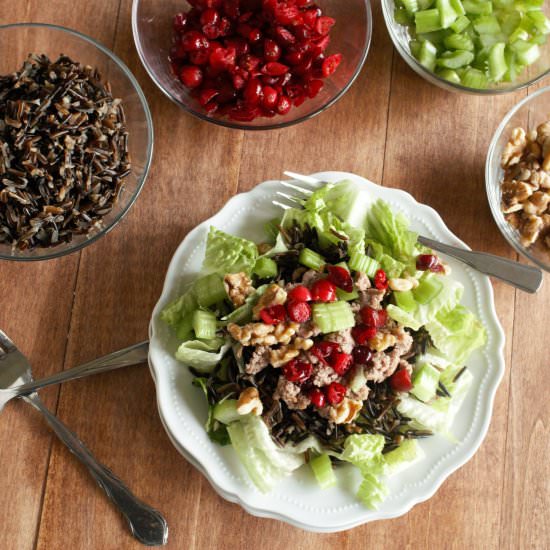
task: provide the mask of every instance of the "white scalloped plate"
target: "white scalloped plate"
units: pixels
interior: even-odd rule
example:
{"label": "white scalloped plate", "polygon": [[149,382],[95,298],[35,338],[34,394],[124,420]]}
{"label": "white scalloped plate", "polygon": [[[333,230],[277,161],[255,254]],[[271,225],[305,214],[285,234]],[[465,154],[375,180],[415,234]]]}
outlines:
{"label": "white scalloped plate", "polygon": [[[155,307],[150,327],[150,367],[156,384],[158,405],[162,421],[174,445],[186,458],[204,474],[218,493],[227,500],[238,503],[251,514],[285,521],[303,529],[319,532],[333,532],[348,529],[370,521],[395,517],[406,513],[417,503],[430,498],[449,475],[469,460],[481,444],[488,430],[495,393],[504,371],[504,335],[495,311],[492,287],[487,277],[452,259],[448,259],[454,275],[465,287],[463,302],[480,317],[488,330],[487,346],[473,355],[467,364],[474,376],[474,383],[454,423],[453,431],[458,441],[455,445],[439,435],[421,442],[427,456],[412,468],[388,479],[389,495],[377,511],[368,510],[359,503],[354,495],[360,480],[354,467],[338,468],[339,485],[328,490],[319,489],[308,468],[303,467],[268,494],[262,494],[252,485],[231,447],[219,447],[208,439],[203,427],[207,413],[202,392],[191,385],[192,377],[186,368],[173,358],[178,342],[165,324],[159,321],[159,313],[166,304],[177,297],[184,285],[194,279],[201,267],[208,228],[212,225],[225,231],[261,242],[263,224],[281,213],[271,202],[282,187],[276,180],[258,185],[253,191],[233,197],[220,212],[191,231],[178,248],[170,264],[161,298]],[[409,194],[399,190],[384,188],[355,175],[341,172],[326,172],[314,175],[324,181],[353,180],[362,188],[360,200],[385,199],[395,210],[403,212],[411,221],[413,229],[427,236],[455,246],[466,247],[446,226],[438,214],[430,207],[420,204]]]}

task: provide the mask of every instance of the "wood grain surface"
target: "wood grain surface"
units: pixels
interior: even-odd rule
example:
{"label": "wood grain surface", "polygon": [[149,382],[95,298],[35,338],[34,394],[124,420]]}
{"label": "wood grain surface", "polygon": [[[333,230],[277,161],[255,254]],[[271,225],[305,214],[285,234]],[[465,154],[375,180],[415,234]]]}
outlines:
{"label": "wood grain surface", "polygon": [[[365,69],[348,94],[326,113],[306,123],[280,131],[246,133],[215,127],[186,115],[166,99],[146,75],[135,52],[131,31],[131,0],[92,0],[84,1],[0,0],[0,24],[36,20],[70,26],[102,41],[126,62],[141,83],[152,110],[156,134],[154,162],[146,186],[131,212],[115,231],[84,251],[59,260],[28,264],[0,262],[0,325],[30,358],[37,378],[146,338],[150,313],[160,293],[166,268],[175,248],[190,229],[219,210],[231,196],[263,180],[279,177],[284,169],[306,172],[332,169],[355,172],[388,186],[401,188],[438,210],[452,231],[474,248],[514,258],[491,218],[484,191],[484,161],[491,135],[506,111],[528,92],[488,98],[449,94],[426,83],[409,70],[391,46],[377,1],[373,2],[375,25],[374,39]],[[201,475],[171,445],[157,415],[154,386],[146,366],[135,367],[44,390],[45,403],[83,439],[99,459],[121,476],[136,494],[166,514],[170,527],[169,549],[379,549],[509,549],[550,547],[550,418],[546,385],[550,363],[546,346],[550,331],[550,282],[546,276],[546,285],[538,295],[529,297],[495,282],[497,310],[507,336],[506,375],[498,391],[489,434],[475,457],[445,482],[434,497],[402,517],[327,536],[307,533],[276,521],[256,518],[220,498]],[[52,435],[40,417],[22,402],[9,403],[0,420],[0,549],[13,550],[101,549],[140,549],[119,516],[75,458]]]}

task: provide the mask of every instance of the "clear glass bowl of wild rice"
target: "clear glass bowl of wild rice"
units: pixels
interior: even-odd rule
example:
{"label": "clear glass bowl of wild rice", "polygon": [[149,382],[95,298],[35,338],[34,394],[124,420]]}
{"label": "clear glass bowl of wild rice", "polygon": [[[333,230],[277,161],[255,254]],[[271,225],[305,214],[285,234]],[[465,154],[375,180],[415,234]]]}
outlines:
{"label": "clear glass bowl of wild rice", "polygon": [[[112,193],[118,197],[109,207],[99,210],[97,224],[85,231],[71,231],[70,239],[51,244],[47,240],[41,245],[23,249],[0,239],[0,259],[27,261],[48,259],[63,256],[92,244],[116,226],[137,199],[149,171],[153,148],[153,128],[151,115],[144,95],[138,83],[128,68],[115,54],[93,39],[73,30],[55,25],[27,23],[0,26],[0,75],[5,76],[20,71],[29,54],[45,55],[54,63],[62,54],[78,64],[91,67],[100,74],[100,86],[109,82],[113,98],[120,99],[124,112],[120,117],[127,137],[127,146],[121,147],[127,151],[131,171],[118,180],[123,183]],[[8,199],[5,184],[0,176],[0,193],[4,188],[3,203],[0,207],[5,209]],[[6,127],[5,123],[0,132],[0,145]],[[104,166],[109,166],[109,161],[104,161]],[[61,101],[59,96],[54,101]]]}

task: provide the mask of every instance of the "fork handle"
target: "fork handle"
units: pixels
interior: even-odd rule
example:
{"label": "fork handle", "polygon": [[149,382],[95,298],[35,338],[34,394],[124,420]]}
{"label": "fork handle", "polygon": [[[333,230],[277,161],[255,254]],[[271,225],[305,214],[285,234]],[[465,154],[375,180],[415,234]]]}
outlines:
{"label": "fork handle", "polygon": [[29,394],[47,386],[96,374],[109,371],[123,367],[135,365],[147,362],[149,343],[148,341],[144,341],[78,366],[55,374],[37,381],[34,381],[9,389],[14,392],[14,396],[19,396]]}
{"label": "fork handle", "polygon": [[99,463],[82,441],[60,420],[45,407],[36,393],[22,397],[43,414],[47,422],[59,438],[69,449],[87,468],[95,480],[128,521],[131,531],[135,538],[143,544],[149,546],[156,546],[163,545],[167,542],[168,534],[168,527],[165,519],[159,512],[142,502],[127,488],[125,484],[106,467]]}
{"label": "fork handle", "polygon": [[419,242],[435,250],[437,250],[462,261],[471,267],[485,274],[492,276],[505,282],[523,291],[531,293],[536,293],[542,284],[543,276],[542,271],[537,268],[491,254],[471,251],[448,245],[423,237],[418,237]]}

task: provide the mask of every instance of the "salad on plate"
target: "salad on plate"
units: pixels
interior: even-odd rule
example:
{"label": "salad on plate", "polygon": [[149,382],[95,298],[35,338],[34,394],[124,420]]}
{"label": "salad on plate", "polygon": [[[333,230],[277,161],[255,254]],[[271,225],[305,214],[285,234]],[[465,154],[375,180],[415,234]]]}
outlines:
{"label": "salad on plate", "polygon": [[298,207],[286,209],[280,218],[266,223],[266,242],[256,243],[210,227],[202,272],[181,296],[164,308],[160,318],[171,326],[180,341],[175,357],[190,369],[197,391],[202,391],[209,406],[205,428],[213,443],[232,446],[257,489],[266,493],[282,479],[307,463],[323,489],[339,482],[334,470],[349,462],[362,473],[356,496],[369,508],[376,508],[387,494],[384,478],[412,465],[424,456],[417,440],[439,434],[453,440],[451,425],[473,380],[465,364],[471,353],[485,344],[487,332],[477,317],[460,303],[464,287],[452,277],[449,267],[430,250],[419,244],[406,219],[381,200],[373,201],[366,210],[357,199],[360,188],[349,180],[320,187]]}

